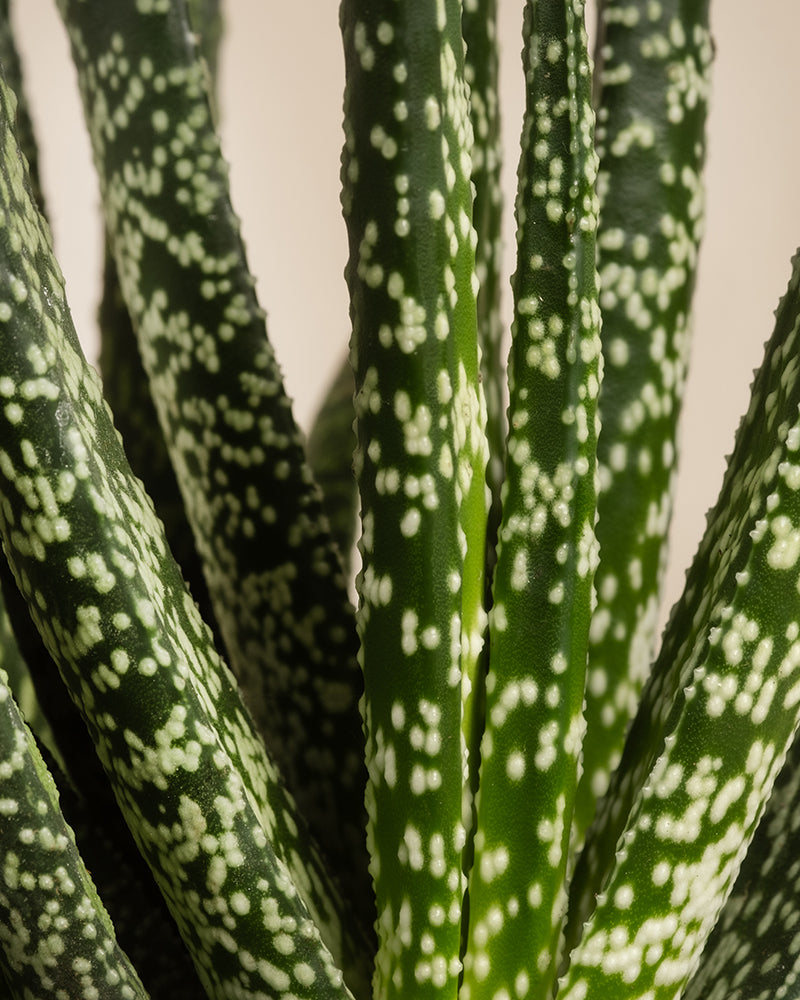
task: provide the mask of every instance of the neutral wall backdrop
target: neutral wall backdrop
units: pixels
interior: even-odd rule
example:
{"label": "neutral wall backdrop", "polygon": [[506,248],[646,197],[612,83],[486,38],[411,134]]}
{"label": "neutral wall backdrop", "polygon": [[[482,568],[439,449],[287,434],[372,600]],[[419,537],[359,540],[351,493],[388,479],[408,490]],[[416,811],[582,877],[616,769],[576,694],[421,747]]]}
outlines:
{"label": "neutral wall backdrop", "polygon": [[[678,597],[686,568],[702,532],[705,512],[715,499],[735,430],[747,403],[749,385],[771,327],[773,310],[788,281],[790,257],[800,242],[800,185],[797,180],[798,114],[793,99],[800,91],[800,63],[795,52],[800,33],[800,5],[793,0],[761,0],[756,18],[749,3],[721,2],[711,6],[717,52],[709,133],[707,224],[696,300],[693,357],[682,426],[682,466],[674,518],[666,606]],[[289,4],[268,0],[225,0],[227,28],[221,68],[223,147],[230,164],[234,206],[241,217],[250,260],[299,423],[306,428],[349,334],[346,288],[342,277],[347,241],[338,206],[343,66],[335,0],[310,0]],[[100,235],[97,192],[64,33],[52,0],[17,0],[14,9],[43,155],[43,170],[57,248],[76,325],[91,359],[95,351],[94,318],[99,291]],[[505,140],[506,244],[513,248],[512,205],[523,95],[520,65],[522,0],[500,0]],[[509,253],[505,271],[514,269]]]}

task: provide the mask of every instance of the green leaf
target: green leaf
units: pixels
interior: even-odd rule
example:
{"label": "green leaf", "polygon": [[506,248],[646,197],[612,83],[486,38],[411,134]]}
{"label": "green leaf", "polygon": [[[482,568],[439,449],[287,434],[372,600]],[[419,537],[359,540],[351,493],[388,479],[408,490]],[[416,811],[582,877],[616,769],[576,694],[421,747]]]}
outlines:
{"label": "green leaf", "polygon": [[594,246],[597,218],[591,77],[581,4],[550,4],[533,1],[526,4],[523,59],[526,83],[526,106],[517,203],[518,255],[514,279],[515,315],[510,363],[510,424],[490,628],[486,729],[482,745],[474,867],[470,879],[470,925],[462,997],[550,996],[556,969],[557,949],[565,903],[564,884],[583,724],[582,709],[593,577],[598,555],[595,538],[597,409],[600,345]]}
{"label": "green leaf", "polygon": [[683,989],[724,904],[800,720],[800,591],[800,461],[800,364],[796,350],[800,320],[800,259],[796,258],[789,288],[776,314],[775,333],[769,343],[717,502],[679,603],[675,607],[617,772],[590,831],[572,883],[567,944],[575,945],[558,1000],[572,1000],[597,993],[612,1000],[633,994],[670,999]]}
{"label": "green leaf", "polygon": [[798,995],[798,921],[800,917],[800,878],[798,818],[800,805],[800,742],[795,738],[735,884],[701,957],[700,964],[684,995],[684,1000],[744,1000],[748,998],[770,998],[788,1000]]}
{"label": "green leaf", "polygon": [[597,133],[600,168],[598,186],[601,202],[598,253],[603,321],[604,382],[600,397],[601,432],[598,445],[600,476],[597,535],[602,555],[596,578],[598,601],[591,628],[583,773],[578,795],[575,830],[582,837],[621,753],[625,730],[633,714],[652,660],[676,470],[677,426],[688,364],[690,307],[703,224],[704,193],[700,176],[705,156],[705,129],[712,51],[708,22],[709,3],[674,0],[651,4],[604,0],[599,15],[598,73],[600,92]]}
{"label": "green leaf", "polygon": [[462,28],[466,47],[464,74],[469,88],[471,121],[473,126],[472,181],[474,186],[473,223],[477,236],[475,269],[480,285],[477,297],[478,337],[481,353],[481,372],[487,412],[487,436],[490,456],[487,468],[487,480],[491,494],[487,544],[488,576],[494,566],[494,549],[500,517],[500,488],[503,481],[506,425],[504,409],[505,403],[504,327],[500,313],[501,285],[503,195],[501,181],[502,159],[499,98],[499,58],[497,36],[497,0],[467,0],[463,5]]}
{"label": "green leaf", "polygon": [[[5,596],[0,591],[0,664],[7,672],[10,687],[26,721],[40,741],[45,742],[51,752],[61,759],[51,727],[37,695],[35,684],[17,640],[7,609]],[[15,128],[21,150],[27,161],[32,194],[40,210],[44,213],[44,201],[38,169],[38,150],[26,97],[21,64],[14,38],[8,0],[0,0],[0,64],[8,84],[16,96]]]}
{"label": "green leaf", "polygon": [[118,942],[128,957],[152,1000],[203,1000],[207,995],[196,974],[190,958],[167,907],[115,803],[107,781],[100,795],[78,793],[47,749],[37,742],[42,757],[56,784],[61,812],[72,831],[79,852],[114,926]]}
{"label": "green leaf", "polygon": [[[123,437],[127,457],[133,470],[142,480],[164,526],[168,542],[206,622],[213,627],[218,645],[222,645],[200,559],[150,391],[129,312],[124,299],[109,239],[106,233],[102,293],[98,316],[100,338],[99,363],[105,396],[114,414],[115,425]],[[199,39],[199,46],[210,72],[212,84],[216,82],[216,69],[222,26],[218,0],[189,0],[189,13],[192,27]]]}
{"label": "green leaf", "polygon": [[302,435],[294,422],[257,300],[228,191],[227,172],[215,133],[205,65],[199,57],[182,0],[165,4],[117,3],[110,19],[103,0],[63,0],[59,5],[70,35],[101,188],[106,225],[156,406],[205,571],[219,629],[249,705],[289,788],[364,921],[373,913],[365,846],[363,737],[358,709],[361,681],[355,657],[357,637],[338,556],[322,517],[321,499],[304,459]]}
{"label": "green leaf", "polygon": [[163,524],[168,543],[204,619],[214,629],[216,641],[223,648],[202,566],[152,398],[128,311],[121,293],[116,266],[107,246],[103,266],[103,290],[98,316],[100,339],[99,367],[103,383],[103,392],[114,414],[115,425],[122,436],[127,458],[135,474],[141,478]]}
{"label": "green leaf", "polygon": [[90,733],[125,818],[166,899],[207,991],[214,997],[229,996],[233,984],[242,997],[265,990],[339,1000],[349,995],[336,964],[343,966],[358,989],[368,950],[348,935],[344,907],[241,702],[233,678],[219,658],[166,546],[154,509],[127,464],[102,396],[98,377],[83,359],[64,298],[63,281],[50,248],[49,233],[30,199],[23,162],[8,123],[13,122],[14,100],[0,85],[0,331],[4,349],[0,396],[0,533],[18,585]]}
{"label": "green leaf", "polygon": [[105,1000],[148,1000],[148,996],[134,968],[118,944],[113,927],[75,845],[74,835],[60,813],[57,789],[13,700],[5,671],[0,667],[0,910],[0,970],[12,1000],[69,1000],[101,996]]}
{"label": "green leaf", "polygon": [[457,995],[463,885],[462,857],[470,808],[467,735],[471,730],[472,689],[483,640],[484,551],[487,516],[485,410],[479,384],[471,194],[471,129],[464,76],[460,4],[454,0],[441,3],[345,0],[341,13],[346,63],[344,183],[343,202],[351,252],[347,269],[353,328],[351,354],[356,380],[357,471],[362,519],[359,629],[365,686],[368,837],[377,902],[378,951],[373,992],[380,997]]}

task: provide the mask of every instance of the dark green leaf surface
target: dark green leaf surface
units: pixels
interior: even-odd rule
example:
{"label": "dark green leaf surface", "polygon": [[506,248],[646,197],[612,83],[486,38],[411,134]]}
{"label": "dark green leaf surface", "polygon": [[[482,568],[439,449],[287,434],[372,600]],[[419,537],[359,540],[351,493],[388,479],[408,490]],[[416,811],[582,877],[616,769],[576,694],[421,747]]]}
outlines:
{"label": "dark green leaf surface", "polygon": [[351,578],[352,555],[356,539],[356,529],[358,518],[358,492],[353,469],[353,455],[355,440],[353,429],[354,409],[354,381],[349,359],[345,357],[326,393],[314,419],[307,443],[307,457],[315,478],[323,493],[325,511],[330,523],[332,537],[336,543],[346,577]]}
{"label": "dark green leaf surface", "polygon": [[[0,0],[0,65],[8,85],[16,95],[15,129],[21,150],[27,161],[32,193],[40,211],[44,212],[44,199],[41,187],[38,165],[38,151],[28,107],[23,79],[22,68],[13,34],[9,0]],[[0,644],[2,651],[0,662],[8,674],[9,685],[27,723],[39,739],[46,741],[51,750],[55,752],[55,741],[49,724],[37,697],[35,687],[23,655],[19,648],[2,594],[0,594]]]}
{"label": "dark green leaf surface", "polygon": [[151,504],[129,469],[102,398],[99,380],[81,355],[63,295],[63,281],[52,254],[48,231],[30,200],[23,163],[12,134],[13,100],[2,86],[0,96],[0,335],[4,349],[0,388],[0,531],[17,581],[46,644],[84,718],[126,820],[161,888],[210,996],[257,995],[266,988],[280,994],[341,999],[349,994],[320,933],[357,984],[365,954],[346,937],[342,907],[297,813],[242,706],[233,678],[220,660],[167,548]]}
{"label": "dark green leaf surface", "polygon": [[[800,995],[798,808],[800,793],[800,256],[714,511],[623,750],[620,742],[649,662],[675,466],[675,426],[686,369],[689,305],[702,220],[703,131],[711,56],[707,1],[601,2],[597,200],[582,0],[528,0],[524,55],[528,96],[521,162],[508,444],[501,441],[497,226],[499,221],[496,0],[342,0],[347,77],[343,201],[347,219],[362,533],[357,625],[364,685],[355,660],[356,636],[334,540],[349,538],[352,517],[330,533],[253,293],[212,121],[219,0],[59,0],[74,46],[124,304],[109,281],[106,314],[134,321],[173,461],[194,530],[232,657],[279,762],[265,748],[171,555],[150,501],[128,467],[95,377],[79,353],[45,226],[33,207],[13,124],[33,157],[28,120],[0,85],[0,533],[16,580],[0,569],[6,608],[0,615],[0,992],[17,1000],[140,1000],[193,999],[202,988],[215,1000],[346,1000],[441,1000],[789,1000]],[[132,330],[104,354],[141,473],[156,467],[142,374],[131,384]],[[70,777],[61,800],[9,693],[9,686],[50,719]],[[322,455],[348,480],[351,405],[349,387]],[[157,882],[197,971],[188,976],[150,894]],[[20,87],[6,0],[0,0],[0,64]],[[587,647],[589,658],[585,778],[578,782]],[[504,455],[508,471],[498,547],[493,528]],[[375,916],[379,945],[371,992],[373,946],[356,927]],[[594,243],[596,232],[604,329],[601,359]],[[305,826],[304,810],[327,847],[325,860]],[[622,764],[588,826],[619,753]],[[302,802],[298,808],[279,777],[281,766]]]}
{"label": "dark green leaf surface", "polygon": [[450,0],[441,3],[347,0],[341,9],[346,63],[344,183],[343,203],[351,253],[347,269],[353,328],[351,355],[356,377],[357,453],[362,525],[359,624],[365,685],[364,711],[367,739],[369,843],[377,900],[379,946],[374,987],[376,997],[456,997],[464,883],[462,860],[470,811],[467,744],[475,673],[483,641],[484,548],[487,516],[485,409],[479,387],[474,240],[471,218],[471,128],[464,75],[460,3]]}
{"label": "dark green leaf surface", "polygon": [[750,408],[738,432],[733,455],[682,597],[674,609],[621,762],[590,831],[571,887],[569,945],[578,942],[558,1000],[572,1000],[596,993],[610,999],[650,994],[654,1000],[676,996],[691,975],[732,885],[800,719],[800,590],[800,362],[797,355],[800,318],[800,260],[796,259],[790,287],[776,314],[776,327],[753,387]]}
{"label": "dark green leaf surface", "polygon": [[466,1000],[496,995],[547,997],[552,991],[564,903],[564,884],[583,724],[582,709],[593,577],[598,558],[595,538],[597,409],[600,345],[594,246],[597,223],[596,171],[589,59],[581,4],[533,2],[526,4],[523,59],[526,83],[526,111],[517,203],[518,255],[514,280],[515,314],[510,362],[510,424],[490,628],[486,729],[482,745],[474,867],[470,879],[470,926],[462,997]]}
{"label": "dark green leaf surface", "polygon": [[105,783],[106,796],[101,797],[79,796],[44,750],[43,757],[57,785],[61,810],[67,822],[74,832],[76,844],[99,895],[113,922],[119,944],[128,956],[152,1000],[204,1000],[207,996],[167,907]]}
{"label": "dark green leaf surface", "polygon": [[117,942],[111,921],[77,850],[73,833],[61,815],[56,787],[17,708],[8,685],[8,677],[0,665],[0,974],[5,975],[10,1000],[148,1000],[148,995],[129,960]]}
{"label": "dark green leaf surface", "polygon": [[[215,639],[221,643],[200,559],[150,391],[149,381],[143,366],[130,315],[121,290],[116,265],[106,236],[102,297],[98,314],[100,340],[99,363],[105,395],[114,414],[115,424],[123,437],[127,457],[135,474],[141,478],[164,526],[169,544],[204,618],[215,630]],[[218,0],[189,0],[189,12],[192,28],[197,36],[200,50],[209,68],[212,83],[216,81],[216,70],[222,26]]]}
{"label": "dark green leaf surface", "polygon": [[800,911],[800,743],[795,739],[732,891],[703,953],[700,964],[684,996],[684,1000],[792,1000],[800,994],[800,938],[797,931]]}
{"label": "dark green leaf surface", "polygon": [[705,129],[712,50],[708,22],[708,0],[669,0],[652,4],[607,0],[601,3],[598,56],[600,99],[596,137],[601,166],[597,185],[601,201],[598,253],[603,321],[604,380],[600,398],[601,433],[597,447],[600,476],[597,535],[602,555],[596,578],[598,602],[591,626],[583,774],[576,811],[577,832],[582,836],[621,752],[625,729],[633,715],[653,654],[676,466],[676,431],[688,363],[690,306],[702,230],[704,198],[700,174],[705,156]]}
{"label": "dark green leaf surface", "polygon": [[205,66],[198,55],[183,1],[145,4],[121,0],[109,19],[103,0],[62,0],[60,7],[71,38],[102,194],[106,225],[151,388],[205,572],[220,631],[250,707],[288,785],[364,919],[372,910],[366,869],[363,740],[357,702],[362,686],[355,657],[356,633],[338,558],[322,515],[321,498],[303,456],[302,437],[294,421],[256,298],[228,193],[227,174],[214,128]]}
{"label": "dark green leaf surface", "polygon": [[3,600],[14,629],[13,636],[14,648],[5,647],[7,653],[24,659],[25,669],[31,680],[37,703],[50,729],[43,734],[32,727],[40,747],[45,742],[44,754],[51,753],[57,762],[56,769],[51,768],[60,790],[67,787],[83,801],[92,803],[98,817],[98,825],[108,831],[121,829],[130,837],[121,818],[105,774],[96,754],[86,726],[78,710],[69,697],[65,697],[64,686],[55,664],[29,612],[26,600],[19,590],[10,565],[4,555],[0,562],[0,579]]}
{"label": "dark green leaf surface", "polygon": [[106,248],[103,272],[103,291],[98,316],[100,339],[99,367],[103,382],[103,392],[114,414],[115,425],[122,436],[127,458],[133,471],[143,482],[163,525],[170,549],[175,557],[206,622],[214,628],[216,639],[220,640],[202,565],[159,423],[128,311],[122,296],[115,263]]}

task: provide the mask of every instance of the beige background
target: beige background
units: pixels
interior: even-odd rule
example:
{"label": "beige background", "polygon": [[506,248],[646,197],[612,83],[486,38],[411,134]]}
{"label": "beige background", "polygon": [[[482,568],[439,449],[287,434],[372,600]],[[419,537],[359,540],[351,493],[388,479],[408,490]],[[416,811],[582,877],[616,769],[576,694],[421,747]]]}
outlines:
{"label": "beige background", "polygon": [[[695,319],[696,336],[682,431],[682,473],[673,525],[674,537],[667,585],[668,601],[675,600],[702,529],[704,512],[714,500],[738,420],[746,406],[749,383],[771,329],[771,314],[788,280],[790,256],[800,241],[800,186],[796,178],[798,118],[794,103],[800,88],[800,63],[795,54],[800,31],[800,5],[793,0],[761,0],[756,17],[750,4],[723,1],[712,5],[717,54],[709,138],[707,236],[702,255]],[[310,0],[288,4],[270,0],[227,0],[227,31],[222,68],[223,144],[231,165],[234,206],[241,216],[251,264],[299,421],[305,427],[348,336],[347,299],[342,275],[347,245],[338,206],[342,68],[336,0]],[[63,30],[54,12],[55,0],[18,0],[14,5],[43,150],[43,167],[57,245],[77,328],[91,355],[100,268],[97,196]],[[506,190],[511,204],[522,101],[520,61],[520,0],[500,0],[506,142]],[[509,216],[506,245],[514,246]]]}

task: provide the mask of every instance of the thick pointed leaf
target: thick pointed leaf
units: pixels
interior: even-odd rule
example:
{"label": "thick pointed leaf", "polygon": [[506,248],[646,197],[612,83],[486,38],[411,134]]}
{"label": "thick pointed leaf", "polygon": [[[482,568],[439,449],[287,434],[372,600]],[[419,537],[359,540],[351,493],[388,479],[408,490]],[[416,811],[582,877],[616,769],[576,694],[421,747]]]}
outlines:
{"label": "thick pointed leaf", "polygon": [[304,458],[302,437],[293,419],[247,265],[214,124],[205,64],[199,56],[183,0],[163,4],[115,3],[112,17],[104,0],[62,0],[59,5],[70,35],[101,189],[106,226],[156,406],[200,554],[221,634],[250,708],[294,796],[364,920],[373,912],[366,868],[363,739],[357,704],[362,684],[355,657],[357,638],[340,564],[322,515],[321,499]]}
{"label": "thick pointed leaf", "polygon": [[582,836],[621,752],[624,736],[652,661],[676,470],[676,434],[688,362],[690,313],[703,220],[704,199],[701,172],[705,156],[705,127],[712,55],[707,1],[667,0],[659,5],[606,0],[600,4],[598,67],[600,95],[597,134],[600,169],[598,186],[601,202],[598,254],[603,322],[604,383],[600,398],[601,432],[597,448],[601,480],[597,532],[601,554],[596,580],[598,603],[591,630],[583,778],[578,792],[577,831]]}
{"label": "thick pointed leaf", "polygon": [[148,996],[132,964],[117,942],[114,929],[76,847],[74,836],[60,812],[57,788],[11,695],[7,675],[0,665],[0,918],[0,976],[4,976],[10,1000],[71,1000],[78,997],[101,997],[105,1000],[148,1000]]}
{"label": "thick pointed leaf", "polygon": [[733,888],[701,958],[700,964],[684,995],[684,1000],[750,1000],[754,998],[792,1000],[800,994],[800,940],[797,933],[800,915],[800,742],[795,739]]}
{"label": "thick pointed leaf", "polygon": [[504,328],[500,312],[502,247],[501,232],[503,205],[499,86],[499,69],[497,0],[471,0],[463,4],[462,24],[465,46],[465,78],[469,88],[471,121],[473,126],[472,181],[474,186],[473,223],[477,235],[476,256],[476,272],[480,285],[477,298],[479,344],[481,351],[481,369],[487,413],[487,435],[490,456],[487,468],[487,480],[491,494],[487,547],[488,571],[493,568],[496,537],[500,516],[500,491],[504,473],[505,427]]}
{"label": "thick pointed leaf", "polygon": [[301,996],[342,998],[348,995],[325,939],[341,964],[357,970],[365,955],[347,936],[345,911],[289,795],[285,792],[243,706],[231,674],[218,657],[169,551],[149,500],[127,464],[101,395],[99,380],[81,355],[45,224],[31,202],[24,165],[12,132],[14,98],[0,85],[0,338],[3,359],[0,418],[0,533],[18,585],[92,737],[119,804],[179,926],[206,989],[215,997],[228,996],[233,982],[244,997],[268,988]]}
{"label": "thick pointed leaf", "polygon": [[749,410],[740,428],[718,501],[668,628],[618,769],[589,834],[572,883],[567,944],[575,947],[558,1000],[571,1000],[597,994],[610,999],[649,994],[654,999],[673,997],[686,985],[731,888],[800,720],[800,631],[800,462],[800,364],[797,357],[800,322],[800,259],[796,258],[789,288],[776,314],[776,327],[754,386]]}
{"label": "thick pointed leaf", "polygon": [[[200,559],[150,391],[149,381],[143,366],[132,322],[120,285],[116,264],[106,235],[102,296],[98,316],[100,341],[99,364],[105,394],[114,414],[115,424],[123,437],[127,457],[133,470],[142,480],[164,525],[169,544],[204,618],[213,627],[220,648],[221,641]],[[192,28],[199,40],[198,44],[209,69],[212,81],[216,83],[216,70],[222,26],[218,0],[189,0],[189,12]]]}
{"label": "thick pointed leaf", "polygon": [[377,900],[379,945],[374,990],[376,997],[455,997],[458,983],[463,885],[461,853],[466,841],[463,794],[470,787],[463,721],[471,712],[471,690],[482,642],[486,511],[484,409],[479,383],[471,193],[471,128],[464,77],[460,3],[450,0],[442,3],[346,0],[342,8],[347,80],[345,102],[344,207],[351,253],[347,270],[353,328],[351,355],[356,376],[357,454],[362,519],[359,627],[365,686],[364,712],[367,738],[369,842]]}
{"label": "thick pointed leaf", "polygon": [[515,315],[510,363],[510,427],[490,626],[486,729],[482,745],[474,864],[469,885],[470,924],[462,996],[467,999],[512,994],[544,998],[551,994],[565,901],[564,886],[583,726],[582,709],[594,569],[598,558],[595,538],[597,409],[600,345],[594,246],[597,223],[596,171],[589,59],[581,4],[531,2],[525,6],[524,56],[526,108],[517,202],[518,256],[514,279]]}

